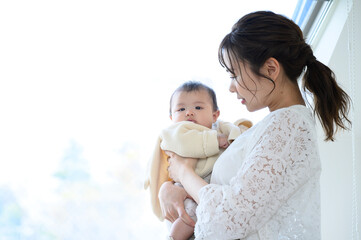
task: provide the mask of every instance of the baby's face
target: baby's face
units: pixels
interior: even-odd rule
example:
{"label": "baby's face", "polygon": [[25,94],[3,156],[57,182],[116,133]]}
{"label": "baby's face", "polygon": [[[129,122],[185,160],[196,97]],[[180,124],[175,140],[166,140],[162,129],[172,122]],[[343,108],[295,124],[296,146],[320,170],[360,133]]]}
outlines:
{"label": "baby's face", "polygon": [[171,118],[173,122],[190,121],[212,129],[212,124],[216,121],[219,115],[219,111],[213,111],[213,107],[212,100],[210,96],[206,90],[202,89],[198,91],[185,92],[183,91],[177,92],[173,95],[171,108],[172,113]]}

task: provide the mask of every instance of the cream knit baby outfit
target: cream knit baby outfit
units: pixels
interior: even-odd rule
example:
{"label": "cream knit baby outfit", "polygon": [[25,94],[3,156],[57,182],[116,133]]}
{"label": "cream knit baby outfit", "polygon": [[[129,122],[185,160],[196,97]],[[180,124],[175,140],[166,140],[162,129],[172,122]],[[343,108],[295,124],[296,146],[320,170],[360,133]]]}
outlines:
{"label": "cream knit baby outfit", "polygon": [[164,216],[162,214],[158,197],[159,189],[163,183],[170,180],[167,169],[168,165],[167,156],[163,151],[171,151],[183,157],[198,158],[198,160],[195,171],[199,176],[203,178],[210,174],[214,164],[219,156],[223,151],[219,146],[217,138],[217,134],[224,134],[228,136],[229,144],[242,133],[252,126],[251,122],[245,119],[241,119],[233,124],[228,122],[218,121],[214,124],[214,129],[210,129],[201,125],[187,121],[178,122],[163,130],[158,138],[153,154],[153,155],[148,164],[147,175],[144,185],[144,189],[150,188],[151,204],[153,211],[158,218],[162,221],[164,220]]}

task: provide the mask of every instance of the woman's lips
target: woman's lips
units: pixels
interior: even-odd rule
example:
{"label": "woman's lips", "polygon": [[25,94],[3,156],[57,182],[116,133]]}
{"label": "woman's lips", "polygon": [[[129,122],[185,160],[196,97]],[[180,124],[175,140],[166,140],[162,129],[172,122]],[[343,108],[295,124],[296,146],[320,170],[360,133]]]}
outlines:
{"label": "woman's lips", "polygon": [[243,104],[247,103],[246,102],[245,98],[240,97],[242,96],[237,96],[238,99],[242,101],[240,102]]}

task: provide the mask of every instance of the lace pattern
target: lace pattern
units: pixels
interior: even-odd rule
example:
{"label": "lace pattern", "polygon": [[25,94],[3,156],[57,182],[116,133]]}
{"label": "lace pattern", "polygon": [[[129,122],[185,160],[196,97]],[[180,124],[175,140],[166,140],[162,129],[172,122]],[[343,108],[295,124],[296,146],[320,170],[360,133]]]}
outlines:
{"label": "lace pattern", "polygon": [[226,152],[218,159],[219,163],[214,167],[213,174],[227,174],[227,168],[222,169],[222,162],[227,161],[227,157],[245,144],[248,152],[244,159],[238,159],[241,164],[235,176],[230,176],[230,182],[225,184],[217,182],[217,178],[210,184],[202,188],[199,193],[200,201],[197,210],[198,219],[195,231],[196,239],[320,239],[319,188],[320,162],[318,152],[313,119],[308,109],[303,106],[293,106],[270,113],[266,118],[249,130],[248,134],[240,140],[236,139]]}

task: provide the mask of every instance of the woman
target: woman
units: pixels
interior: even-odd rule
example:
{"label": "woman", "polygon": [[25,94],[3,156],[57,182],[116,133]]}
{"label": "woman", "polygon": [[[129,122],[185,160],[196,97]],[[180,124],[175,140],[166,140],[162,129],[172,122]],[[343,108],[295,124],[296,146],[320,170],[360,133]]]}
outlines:
{"label": "woman", "polygon": [[[182,183],[184,190],[175,186],[170,182],[164,183],[159,194],[162,210],[165,218],[171,221],[179,217],[189,224],[194,224],[185,213],[182,205],[184,198],[191,197],[198,203],[197,214],[198,219],[195,228],[195,239],[320,239],[320,196],[319,181],[321,166],[318,151],[314,118],[313,114],[318,116],[325,132],[326,140],[334,140],[334,135],[339,128],[347,129],[346,123],[351,123],[347,117],[350,105],[350,97],[337,85],[333,72],[315,58],[309,45],[305,43],[302,32],[294,22],[280,15],[269,12],[262,11],[248,14],[240,19],[233,27],[231,32],[223,39],[219,49],[219,59],[221,64],[231,74],[230,92],[234,93],[251,112],[267,107],[271,111],[264,119],[236,139],[219,158],[214,167],[210,184],[206,183],[194,173],[195,159],[184,159],[169,151],[169,170],[171,178]],[[314,104],[313,113],[307,108],[297,82],[298,77],[303,73],[303,91],[312,94]]]}

